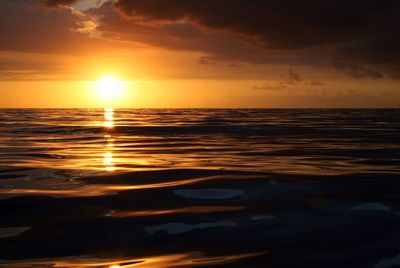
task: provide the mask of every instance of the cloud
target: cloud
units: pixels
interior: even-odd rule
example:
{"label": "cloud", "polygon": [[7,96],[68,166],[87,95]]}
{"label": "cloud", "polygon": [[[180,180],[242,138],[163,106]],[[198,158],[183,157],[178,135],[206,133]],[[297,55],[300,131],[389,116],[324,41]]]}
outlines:
{"label": "cloud", "polygon": [[[114,7],[126,18],[138,24],[149,25],[161,28],[168,24],[181,23],[189,24],[202,31],[223,34],[235,40],[239,40],[261,50],[253,49],[251,53],[244,52],[237,53],[236,57],[251,61],[270,62],[275,59],[279,61],[292,55],[309,56],[303,59],[303,64],[315,61],[315,56],[322,56],[321,61],[328,60],[342,71],[354,77],[363,78],[381,78],[386,74],[392,77],[400,76],[400,2],[396,0],[328,0],[324,1],[316,0],[308,0],[304,1],[292,0],[269,1],[261,0],[212,0],[206,1],[195,0],[191,1],[183,0],[117,0]],[[210,53],[210,58],[217,60],[223,60],[230,56],[225,53]],[[319,55],[313,55],[313,51],[318,51]]]}
{"label": "cloud", "polygon": [[296,72],[294,70],[290,69],[287,75],[281,75],[281,80],[271,82],[267,82],[266,84],[260,86],[258,85],[254,86],[253,89],[260,90],[279,90],[290,89],[291,87],[299,84],[299,82],[303,81],[302,77]]}
{"label": "cloud", "polygon": [[355,64],[357,63],[346,62],[348,63],[339,63],[335,64],[336,69],[341,72],[347,73],[348,74],[354,78],[359,79],[369,78],[370,79],[380,79],[385,77],[385,75],[382,70],[376,67],[371,65],[366,65],[361,63]]}
{"label": "cloud", "polygon": [[309,85],[314,86],[325,86],[328,85],[324,82],[314,79],[312,79],[309,83]]}
{"label": "cloud", "polygon": [[[2,0],[0,4],[0,35],[5,37],[0,44],[0,51],[16,51],[21,52],[78,54],[84,51],[97,51],[100,46],[141,43],[170,50],[199,52],[198,61],[199,65],[222,62],[234,66],[278,65],[284,68],[296,68],[302,66],[333,68],[343,74],[359,79],[379,79],[387,77],[400,79],[400,2],[396,0],[304,0],[247,0],[121,0],[109,1],[83,12],[67,6],[76,4],[80,0]],[[300,82],[303,78],[293,71],[287,74],[292,83]]]}
{"label": "cloud", "polygon": [[302,79],[300,75],[294,71],[293,70],[289,70],[289,81],[292,82],[298,82],[302,81]]}
{"label": "cloud", "polygon": [[[378,11],[374,8],[383,6],[382,1],[361,1],[345,1],[329,0],[325,1],[313,0],[304,1],[288,0],[275,1],[253,0],[246,1],[238,0],[213,0],[205,1],[195,0],[191,1],[181,0],[120,0],[115,3],[116,8],[127,17],[161,23],[185,20],[194,22],[211,29],[223,30],[238,34],[242,34],[249,38],[262,42],[264,46],[272,48],[299,48],[344,41],[351,39],[354,33],[361,32],[371,16]],[[387,8],[392,8],[396,4],[386,4]]]}
{"label": "cloud", "polygon": [[[0,3],[0,36],[3,36],[0,46],[0,51],[8,51],[46,53],[50,54],[55,53],[76,54],[84,50],[88,51],[90,46],[94,46],[94,42],[90,39],[88,34],[96,28],[96,21],[88,15],[71,8],[66,7],[54,9],[49,9],[37,4],[39,2],[32,0],[21,0],[17,1],[7,0],[2,0]],[[95,42],[100,45],[101,42]]]}
{"label": "cloud", "polygon": [[204,54],[198,61],[204,63],[227,62],[235,65],[243,63],[256,64],[278,64],[301,65],[305,62],[309,65],[318,66],[327,65],[325,57],[316,57],[316,55],[327,53],[322,49],[318,48],[312,48],[293,50],[268,50],[258,45],[221,31],[213,31],[200,27],[196,24],[189,21],[170,21],[162,23],[151,23],[138,19],[122,20],[119,14],[115,13],[112,7],[112,2],[107,2],[99,8],[90,9],[87,13],[98,18],[99,25],[96,30],[103,34],[101,37],[120,42],[139,42],[158,47],[180,51],[184,50],[189,51],[200,52]]}
{"label": "cloud", "polygon": [[40,2],[44,5],[49,7],[53,7],[68,6],[76,3],[80,0],[41,0]]}
{"label": "cloud", "polygon": [[[1,38],[0,47],[0,80],[26,80],[49,79],[61,76],[68,79],[72,73],[76,78],[79,71],[70,67],[70,63],[84,56],[102,53],[111,47],[106,40],[93,37],[98,22],[88,14],[79,11],[71,7],[48,8],[44,6],[37,0],[1,0],[0,5],[0,34]],[[113,42],[112,47],[116,48]]]}
{"label": "cloud", "polygon": [[284,90],[288,89],[288,86],[286,82],[282,81],[277,81],[273,82],[268,82],[263,85],[257,85],[253,87],[253,89],[258,90],[274,91],[276,90],[281,91],[279,90]]}

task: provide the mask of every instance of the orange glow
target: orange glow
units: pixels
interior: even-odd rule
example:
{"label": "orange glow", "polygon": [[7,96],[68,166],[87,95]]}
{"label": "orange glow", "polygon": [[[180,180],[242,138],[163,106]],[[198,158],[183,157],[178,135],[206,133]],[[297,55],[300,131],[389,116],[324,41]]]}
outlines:
{"label": "orange glow", "polygon": [[128,259],[120,260],[117,265],[117,260],[106,260],[91,258],[73,257],[69,258],[49,259],[34,259],[17,261],[13,261],[11,266],[13,267],[16,265],[21,266],[33,265],[39,267],[46,267],[50,266],[62,268],[73,267],[102,267],[115,268],[124,267],[129,268],[133,267],[142,268],[152,268],[157,267],[161,268],[172,267],[189,267],[201,265],[202,266],[208,265],[209,266],[227,264],[238,260],[266,254],[266,252],[259,252],[233,255],[211,256],[205,256],[199,253],[193,252],[183,253],[172,255],[153,256],[144,258],[134,259]]}
{"label": "orange glow", "polygon": [[[390,80],[384,84],[388,94],[384,95],[377,89],[382,88],[381,80],[344,80],[331,80],[327,81],[331,86],[324,96],[322,89],[309,90],[308,86],[300,84],[296,86],[296,90],[270,90],[252,89],[256,85],[263,85],[268,82],[264,80],[193,80],[189,79],[183,80],[161,80],[136,77],[134,81],[124,81],[125,89],[120,99],[116,100],[102,100],[94,87],[96,82],[90,81],[0,81],[1,96],[0,101],[0,107],[7,108],[22,108],[26,107],[39,108],[97,108],[101,107],[128,108],[235,108],[280,108],[284,107],[301,108],[335,108],[340,102],[342,107],[356,108],[381,107],[400,107],[400,94],[398,90],[400,82]],[[359,98],[360,95],[368,96],[375,101],[369,103],[367,98]],[[348,93],[348,88],[355,88],[352,92]],[[275,80],[267,83],[274,83]]]}
{"label": "orange glow", "polygon": [[[111,185],[102,184],[88,185],[79,185],[75,188],[69,189],[54,189],[53,185],[56,183],[49,178],[49,182],[42,180],[36,185],[26,185],[26,182],[22,182],[18,184],[19,188],[12,188],[10,189],[0,188],[0,194],[4,194],[12,196],[25,195],[50,195],[58,197],[61,196],[94,196],[111,195],[117,192],[130,190],[151,189],[172,187],[186,185],[215,179],[219,177],[201,177],[203,178],[198,178],[157,183],[129,185],[117,185],[119,184]],[[116,169],[114,165],[108,165],[105,169],[110,169],[112,172],[113,167]]]}

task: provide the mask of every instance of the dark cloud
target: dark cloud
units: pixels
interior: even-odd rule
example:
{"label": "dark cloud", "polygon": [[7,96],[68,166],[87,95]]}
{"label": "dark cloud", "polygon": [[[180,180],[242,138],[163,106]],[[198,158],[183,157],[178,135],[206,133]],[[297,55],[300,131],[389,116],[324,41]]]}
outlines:
{"label": "dark cloud", "polygon": [[354,78],[359,79],[369,78],[370,79],[380,79],[385,77],[384,73],[378,68],[370,65],[366,65],[361,63],[355,63],[347,62],[345,63],[339,63],[335,64],[336,69],[341,72],[347,73],[348,74]]}
{"label": "dark cloud", "polygon": [[281,75],[281,80],[272,82],[268,82],[267,81],[265,85],[257,85],[253,87],[253,89],[262,90],[279,90],[290,89],[291,87],[299,84],[299,82],[303,81],[302,77],[295,71],[291,69],[290,69],[287,74],[288,75]]}
{"label": "dark cloud", "polygon": [[293,85],[297,84],[303,80],[301,76],[295,71],[291,69],[290,69],[286,75],[281,75],[281,78],[284,79],[279,82],[286,85]]}
{"label": "dark cloud", "polygon": [[182,51],[183,50],[202,52],[204,55],[198,61],[204,63],[227,62],[236,65],[241,63],[260,64],[279,64],[302,65],[307,61],[307,65],[320,66],[327,64],[325,57],[316,55],[326,54],[325,50],[320,48],[313,48],[290,50],[267,50],[255,44],[224,32],[207,30],[189,21],[171,21],[163,23],[150,23],[135,19],[125,20],[121,20],[121,17],[113,11],[112,6],[110,2],[103,5],[99,8],[92,9],[87,12],[91,15],[98,17],[99,25],[96,30],[101,33],[104,38],[120,41],[140,42],[164,48]]}
{"label": "dark cloud", "polygon": [[44,5],[49,7],[53,7],[68,6],[76,3],[80,0],[42,0],[39,2]]}
{"label": "dark cloud", "polygon": [[[200,52],[198,64],[216,64],[223,61],[222,67],[228,64],[233,66],[270,64],[283,65],[289,69],[299,66],[333,67],[340,72],[355,78],[381,79],[387,76],[400,79],[400,1],[394,0],[246,0],[122,0],[111,1],[82,13],[66,5],[76,4],[79,0],[1,0],[0,5],[0,35],[4,37],[0,45],[1,51],[15,51],[49,53],[75,53],[84,49],[96,51],[103,41],[128,44],[138,42],[179,51],[185,50]],[[295,83],[302,80],[301,76],[292,71],[286,75],[285,79]],[[91,38],[94,31],[96,38]]]}
{"label": "dark cloud", "polygon": [[108,49],[109,47],[105,40],[90,38],[90,35],[96,26],[96,22],[90,16],[69,7],[51,8],[47,8],[40,4],[38,0],[0,0],[0,80],[20,80],[51,79],[57,76],[69,77],[70,73],[81,79],[79,71],[69,67],[70,60],[66,60],[66,56],[86,56],[92,53],[100,53]]}
{"label": "dark cloud", "polygon": [[[307,0],[303,1],[293,0],[191,0],[117,0],[114,7],[128,19],[137,23],[158,25],[158,27],[176,22],[190,24],[199,29],[205,29],[226,34],[236,40],[240,40],[269,52],[269,57],[260,52],[245,56],[246,52],[236,54],[246,59],[253,57],[265,62],[277,55],[305,55],[309,51],[316,50],[325,51],[324,56],[342,71],[359,78],[381,78],[386,74],[393,77],[400,76],[400,0]],[[210,53],[213,60],[223,60],[227,54]],[[313,61],[312,55],[302,63],[307,64]]]}
{"label": "dark cloud", "polygon": [[161,22],[170,21],[189,20],[213,29],[221,29],[255,38],[263,42],[265,46],[275,48],[301,48],[325,44],[337,43],[354,39],[355,35],[360,38],[372,28],[376,26],[375,22],[386,18],[387,12],[399,7],[399,2],[395,0],[307,0],[303,1],[291,0],[250,0],[246,1],[240,0],[171,0],[167,1],[161,0],[118,0],[114,5],[120,12],[129,17]]}
{"label": "dark cloud", "polygon": [[37,0],[2,0],[0,3],[0,35],[2,38],[0,44],[0,51],[9,51],[35,53],[60,54],[79,54],[93,50],[93,46],[100,47],[104,45],[102,41],[90,38],[90,35],[96,27],[96,21],[89,15],[68,7],[56,8],[46,8],[39,4]]}
{"label": "dark cloud", "polygon": [[309,85],[314,86],[325,86],[328,85],[324,82],[314,79],[312,79],[309,83]]}
{"label": "dark cloud", "polygon": [[288,86],[286,82],[284,81],[279,81],[271,83],[269,82],[268,82],[263,85],[257,85],[253,87],[253,89],[258,90],[274,91],[277,90],[279,91],[288,89]]}
{"label": "dark cloud", "polygon": [[289,81],[294,82],[298,82],[302,81],[302,79],[300,75],[294,71],[293,70],[289,70]]}
{"label": "dark cloud", "polygon": [[214,64],[213,62],[207,61],[209,60],[202,58],[204,57],[202,57],[198,59],[198,63],[203,65],[207,65]]}

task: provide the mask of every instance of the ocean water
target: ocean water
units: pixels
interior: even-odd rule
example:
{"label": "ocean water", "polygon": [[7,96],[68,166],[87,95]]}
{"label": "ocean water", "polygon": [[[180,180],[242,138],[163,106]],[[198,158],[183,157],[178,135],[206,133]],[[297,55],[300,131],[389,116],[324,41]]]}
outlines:
{"label": "ocean water", "polygon": [[400,266],[400,110],[360,110],[244,109],[236,110],[214,109],[4,109],[0,110],[0,267],[274,267],[368,267],[379,268]]}

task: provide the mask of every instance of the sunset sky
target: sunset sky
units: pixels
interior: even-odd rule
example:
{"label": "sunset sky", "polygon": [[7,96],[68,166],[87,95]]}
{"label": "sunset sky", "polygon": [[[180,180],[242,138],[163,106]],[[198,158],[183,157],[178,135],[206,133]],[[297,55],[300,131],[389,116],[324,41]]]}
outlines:
{"label": "sunset sky", "polygon": [[[105,106],[138,108],[149,107],[250,107],[283,108],[290,107],[345,108],[400,108],[400,1],[396,0],[167,0],[45,0],[0,0],[0,107],[101,107]],[[104,100],[95,85],[105,77],[111,77],[123,85],[123,92],[116,98]]]}

